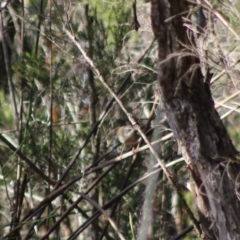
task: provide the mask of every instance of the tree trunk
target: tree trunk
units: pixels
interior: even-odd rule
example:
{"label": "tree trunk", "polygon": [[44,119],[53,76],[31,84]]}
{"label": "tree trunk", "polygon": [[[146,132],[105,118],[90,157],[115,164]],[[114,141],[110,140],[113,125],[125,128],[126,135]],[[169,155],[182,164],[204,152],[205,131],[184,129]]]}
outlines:
{"label": "tree trunk", "polygon": [[235,160],[238,153],[234,147],[220,118],[214,107],[214,103],[211,94],[208,81],[204,81],[200,68],[199,59],[195,56],[194,52],[186,49],[183,45],[191,46],[187,36],[186,28],[183,25],[182,17],[189,10],[187,1],[165,0],[152,0],[151,13],[152,27],[158,43],[159,67],[158,71],[161,99],[165,111],[170,125],[181,146],[183,154],[196,186],[196,194],[200,215],[201,226],[206,239],[218,239],[227,240],[240,239],[240,203],[238,197],[238,174],[240,171],[240,166]]}

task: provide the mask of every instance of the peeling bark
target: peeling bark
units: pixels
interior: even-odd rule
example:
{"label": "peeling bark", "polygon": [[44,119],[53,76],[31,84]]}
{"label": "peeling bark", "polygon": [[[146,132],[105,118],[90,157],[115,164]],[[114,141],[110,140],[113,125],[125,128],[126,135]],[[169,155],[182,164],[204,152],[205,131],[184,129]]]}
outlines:
{"label": "peeling bark", "polygon": [[190,45],[187,36],[185,27],[183,26],[182,17],[188,10],[188,5],[186,1],[166,0],[152,0],[151,12],[152,28],[158,42],[159,68],[159,79],[161,99],[170,125],[173,131],[175,136],[179,141],[190,172],[196,184],[198,194],[197,195],[199,206],[201,223],[207,239],[218,239],[227,240],[240,239],[240,203],[238,199],[235,183],[240,171],[240,164],[230,162],[235,159],[238,153],[233,145],[221,120],[215,108],[208,83],[205,82],[201,73],[199,60],[193,53],[186,50],[183,45]]}

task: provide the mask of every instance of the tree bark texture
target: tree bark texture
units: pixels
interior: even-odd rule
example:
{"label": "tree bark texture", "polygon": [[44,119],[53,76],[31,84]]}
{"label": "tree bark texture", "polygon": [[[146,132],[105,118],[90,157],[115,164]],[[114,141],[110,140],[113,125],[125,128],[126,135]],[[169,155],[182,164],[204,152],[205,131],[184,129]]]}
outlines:
{"label": "tree bark texture", "polygon": [[240,239],[240,205],[238,193],[238,183],[240,168],[236,158],[238,154],[232,143],[222,122],[215,108],[208,83],[204,81],[200,68],[199,60],[193,51],[187,50],[183,45],[191,46],[187,36],[187,30],[183,24],[182,18],[189,9],[187,1],[181,0],[152,0],[151,13],[152,28],[158,43],[159,66],[158,70],[161,100],[169,122],[175,136],[179,141],[181,145],[183,154],[196,186],[196,196],[199,208],[201,225],[206,239],[218,239],[227,240]]}

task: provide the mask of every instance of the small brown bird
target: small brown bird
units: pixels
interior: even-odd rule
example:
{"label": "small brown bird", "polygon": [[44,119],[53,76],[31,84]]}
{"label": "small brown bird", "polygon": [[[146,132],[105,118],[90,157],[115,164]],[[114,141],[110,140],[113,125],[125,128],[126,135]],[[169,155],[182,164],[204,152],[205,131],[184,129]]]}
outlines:
{"label": "small brown bird", "polygon": [[119,140],[122,144],[126,146],[130,146],[134,145],[137,141],[138,138],[137,137],[136,131],[131,125],[127,124],[126,123],[124,120],[118,119],[120,120],[117,120],[118,127],[117,131],[117,135]]}

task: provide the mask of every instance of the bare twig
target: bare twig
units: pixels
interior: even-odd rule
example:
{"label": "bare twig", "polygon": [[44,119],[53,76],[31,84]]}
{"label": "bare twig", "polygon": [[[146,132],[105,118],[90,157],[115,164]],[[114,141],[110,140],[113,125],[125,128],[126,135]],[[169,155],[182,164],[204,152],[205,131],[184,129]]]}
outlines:
{"label": "bare twig", "polygon": [[101,207],[94,201],[86,195],[82,193],[80,193],[81,196],[92,205],[97,209],[98,209],[98,211],[102,213],[106,218],[116,232],[121,240],[125,240],[125,239],[114,222],[111,218],[112,217],[109,217],[102,207]]}
{"label": "bare twig", "polygon": [[23,160],[26,162],[26,163],[30,168],[32,170],[44,180],[51,185],[54,185],[55,183],[55,182],[46,176],[40,169],[36,167],[37,166],[30,161],[21,151],[17,149],[5,138],[0,134],[0,140],[6,144],[9,148],[10,149],[18,156]]}

